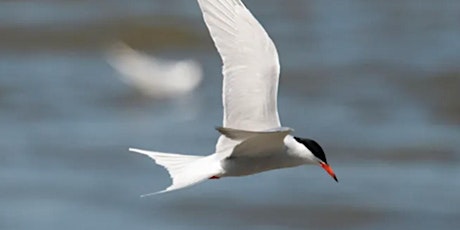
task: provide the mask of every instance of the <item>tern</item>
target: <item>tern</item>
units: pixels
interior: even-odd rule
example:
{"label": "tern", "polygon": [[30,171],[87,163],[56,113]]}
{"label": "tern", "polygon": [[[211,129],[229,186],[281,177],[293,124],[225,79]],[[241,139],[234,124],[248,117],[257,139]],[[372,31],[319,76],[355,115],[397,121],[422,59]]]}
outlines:
{"label": "tern", "polygon": [[116,42],[110,46],[107,52],[107,62],[117,71],[118,71],[122,81],[138,90],[146,96],[157,98],[173,98],[183,96],[197,88],[202,79],[202,69],[200,64],[193,60],[164,60],[135,50],[121,42]]}
{"label": "tern", "polygon": [[198,0],[199,5],[206,25],[223,62],[223,126],[216,128],[220,135],[214,153],[206,156],[198,156],[156,152],[138,149],[130,148],[131,151],[146,155],[165,168],[169,173],[173,184],[164,190],[144,196],[172,191],[190,186],[211,179],[217,179],[225,177],[246,176],[270,170],[292,167],[309,164],[317,165],[323,168],[334,180],[338,182],[336,175],[327,162],[325,154],[321,146],[315,140],[293,136],[293,129],[281,126],[277,109],[277,96],[280,68],[277,51],[271,39],[263,28],[240,0]]}

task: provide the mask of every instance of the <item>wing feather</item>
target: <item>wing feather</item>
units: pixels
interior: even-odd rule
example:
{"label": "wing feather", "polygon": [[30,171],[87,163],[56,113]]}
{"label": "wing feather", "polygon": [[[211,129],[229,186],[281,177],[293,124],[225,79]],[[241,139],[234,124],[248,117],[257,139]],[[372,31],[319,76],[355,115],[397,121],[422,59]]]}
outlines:
{"label": "wing feather", "polygon": [[284,130],[268,132],[261,132],[254,135],[243,141],[235,146],[232,152],[229,157],[257,157],[268,156],[273,154],[277,154],[284,151],[285,146],[284,143],[284,139],[291,131],[289,128],[288,130]]}
{"label": "wing feather", "polygon": [[[277,51],[272,41],[264,29],[240,0],[198,0],[206,24],[216,47],[223,61],[223,105],[224,109],[223,126],[238,129],[258,131],[280,127],[280,123],[277,108],[277,98],[278,82],[280,69]],[[222,136],[221,136],[216,147],[217,151],[225,149],[236,143]]]}

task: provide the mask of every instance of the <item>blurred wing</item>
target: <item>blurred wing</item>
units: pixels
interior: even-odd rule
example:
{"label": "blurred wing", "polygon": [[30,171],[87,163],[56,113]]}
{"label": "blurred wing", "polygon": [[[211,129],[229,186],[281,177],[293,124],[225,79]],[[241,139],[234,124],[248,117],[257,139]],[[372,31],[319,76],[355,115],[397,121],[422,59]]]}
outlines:
{"label": "blurred wing", "polygon": [[144,93],[151,96],[164,97],[177,96],[195,89],[199,84],[202,77],[202,73],[200,64],[192,60],[174,61],[170,61],[162,60],[135,50],[120,42],[118,42],[110,47],[107,53],[107,61],[114,69],[120,73],[119,75],[124,82],[135,87]]}
{"label": "blurred wing", "polygon": [[133,84],[135,85],[147,83],[150,84],[158,74],[161,74],[162,64],[160,61],[152,57],[139,52],[131,48],[123,43],[119,42],[112,45],[107,53],[107,61],[114,69],[120,73],[122,80],[129,84]]}
{"label": "blurred wing", "polygon": [[[258,131],[272,129],[280,126],[277,108],[277,94],[279,73],[280,69],[277,51],[272,41],[263,28],[240,0],[198,0],[206,24],[217,49],[223,61],[223,101],[224,113],[223,126],[232,128]],[[221,135],[216,147],[218,152],[236,144]]]}

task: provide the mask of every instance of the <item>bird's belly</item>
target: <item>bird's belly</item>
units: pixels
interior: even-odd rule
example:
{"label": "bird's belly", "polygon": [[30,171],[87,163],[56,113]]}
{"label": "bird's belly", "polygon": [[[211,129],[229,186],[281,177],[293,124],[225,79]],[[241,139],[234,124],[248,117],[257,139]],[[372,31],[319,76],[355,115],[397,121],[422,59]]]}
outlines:
{"label": "bird's belly", "polygon": [[305,164],[302,160],[298,158],[282,154],[278,155],[274,155],[262,157],[244,157],[228,158],[224,160],[222,165],[225,172],[223,176],[242,176],[254,174],[270,170],[293,167]]}

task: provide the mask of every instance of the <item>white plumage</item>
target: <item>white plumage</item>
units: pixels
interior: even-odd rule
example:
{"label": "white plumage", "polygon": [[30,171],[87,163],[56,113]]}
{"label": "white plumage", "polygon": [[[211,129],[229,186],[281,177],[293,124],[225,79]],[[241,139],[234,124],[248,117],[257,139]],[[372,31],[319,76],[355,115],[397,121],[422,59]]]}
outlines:
{"label": "white plumage", "polygon": [[169,154],[136,149],[129,149],[148,156],[167,169],[172,179],[172,185],[162,192],[170,191],[182,188],[210,179],[232,176],[244,176],[275,169],[299,166],[305,164],[314,164],[322,166],[336,180],[335,174],[327,164],[323,150],[315,141],[291,136],[292,129],[285,127],[281,127],[277,109],[277,93],[280,68],[277,51],[272,41],[263,28],[240,0],[198,0],[206,24],[216,47],[223,61],[223,127],[216,128],[221,135],[217,143],[215,153],[207,156],[189,156],[177,154]]}

